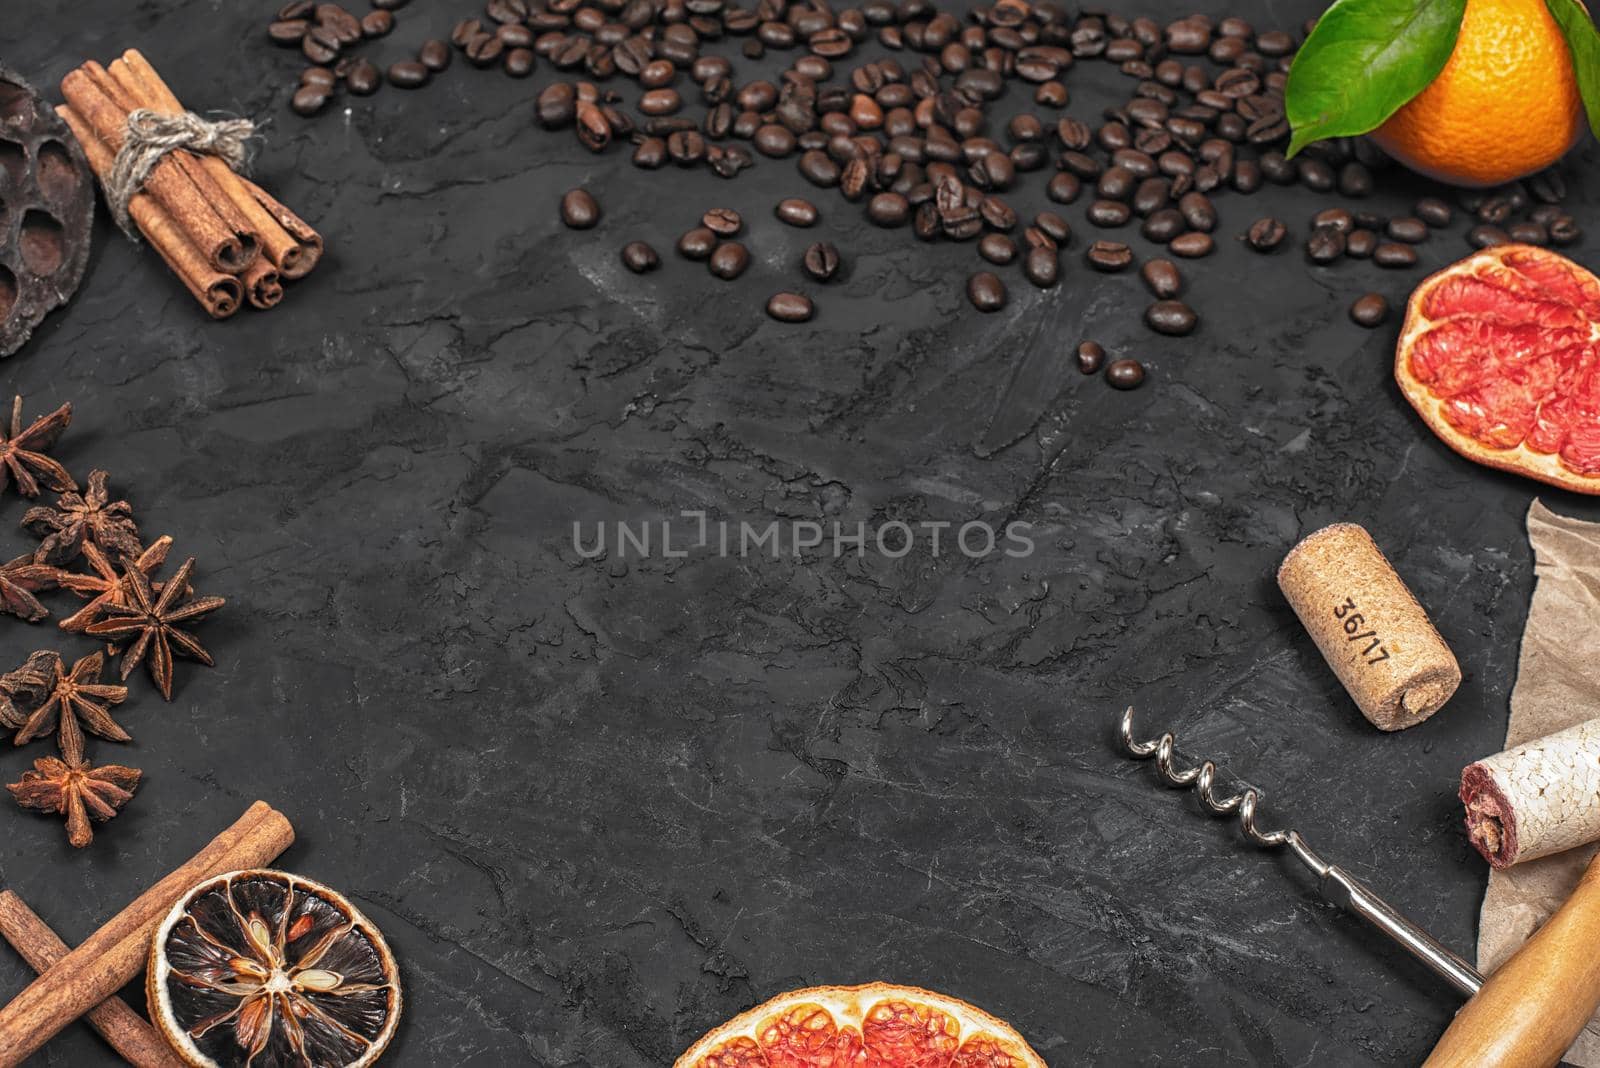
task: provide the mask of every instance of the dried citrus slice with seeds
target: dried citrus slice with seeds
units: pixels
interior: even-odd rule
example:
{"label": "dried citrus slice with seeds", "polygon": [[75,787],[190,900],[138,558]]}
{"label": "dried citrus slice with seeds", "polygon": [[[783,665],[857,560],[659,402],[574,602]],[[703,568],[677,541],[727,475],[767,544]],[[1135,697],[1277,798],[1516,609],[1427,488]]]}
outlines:
{"label": "dried citrus slice with seeds", "polygon": [[674,1068],[1046,1068],[1045,1063],[1008,1024],[960,1000],[916,988],[883,983],[865,985],[814,987],[786,993],[740,1015],[705,1035],[675,1062]]}
{"label": "dried citrus slice with seeds", "polygon": [[263,1068],[351,1068],[374,1063],[394,1035],[402,1008],[397,964],[378,930],[345,898],[319,883],[280,871],[250,870],[221,875],[203,882],[179,900],[155,932],[147,975],[150,1017],[180,1057],[194,1067],[253,1065]]}
{"label": "dried citrus slice with seeds", "polygon": [[1584,493],[1600,495],[1600,278],[1552,251],[1510,243],[1481,251],[1426,279],[1411,295],[1396,351],[1395,376],[1406,397],[1440,439],[1468,459]]}

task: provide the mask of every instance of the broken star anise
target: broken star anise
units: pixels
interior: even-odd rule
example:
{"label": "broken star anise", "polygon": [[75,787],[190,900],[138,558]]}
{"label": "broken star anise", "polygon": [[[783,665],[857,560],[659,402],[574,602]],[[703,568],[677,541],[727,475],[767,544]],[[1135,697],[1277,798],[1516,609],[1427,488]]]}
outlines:
{"label": "broken star anise", "polygon": [[21,521],[23,527],[43,539],[35,555],[38,562],[61,565],[77,558],[87,543],[94,543],[114,559],[137,557],[142,550],[142,544],[130,503],[125,500],[111,501],[108,486],[108,472],[98,469],[91,472],[85,490],[81,493],[74,489],[62,493],[55,508],[35,506],[26,511]]}
{"label": "broken star anise", "polygon": [[37,622],[50,614],[34,595],[38,591],[58,587],[62,573],[55,567],[39,563],[29,554],[0,565],[0,610],[17,616],[29,622]]}
{"label": "broken star anise", "polygon": [[102,618],[86,626],[86,633],[115,640],[133,639],[122,655],[120,674],[125,681],[142,660],[147,663],[149,673],[166,700],[171,700],[174,650],[209,666],[215,661],[196,638],[175,624],[198,619],[223,606],[226,602],[220,597],[190,598],[188,592],[195,559],[190,556],[157,594],[146,574],[136,567],[127,569],[127,603],[122,605],[106,604],[102,610]]}
{"label": "broken star anise", "polygon": [[69,761],[84,756],[84,730],[99,737],[115,741],[127,741],[131,738],[110,716],[107,706],[121,703],[127,697],[127,687],[99,683],[105,656],[98,651],[77,661],[68,673],[59,655],[52,665],[49,695],[19,729],[14,741],[17,746],[56,730],[60,751]]}
{"label": "broken star anise", "polygon": [[13,730],[23,727],[32,711],[43,701],[50,691],[55,669],[60,661],[59,654],[49,650],[40,650],[31,654],[23,665],[0,676],[0,726]]}
{"label": "broken star anise", "polygon": [[34,770],[23,773],[21,781],[6,786],[21,806],[35,811],[65,815],[69,843],[78,849],[86,846],[94,839],[90,821],[104,821],[114,817],[133,795],[141,778],[140,770],[116,765],[93,767],[80,757],[64,760],[46,756],[34,762]]}
{"label": "broken star anise", "polygon": [[22,398],[19,394],[14,400],[9,433],[0,426],[0,482],[0,488],[14,478],[19,492],[26,497],[37,497],[40,491],[39,479],[57,491],[73,490],[78,487],[64,467],[43,452],[53,445],[71,422],[71,403],[63,404],[53,412],[36,420],[24,430],[22,426]]}
{"label": "broken star anise", "polygon": [[[83,633],[89,624],[100,618],[107,605],[124,606],[128,604],[128,580],[125,574],[120,574],[107,557],[93,542],[85,542],[82,555],[93,573],[62,572],[59,578],[60,586],[80,596],[93,598],[77,612],[59,621],[60,629],[75,633]],[[160,590],[160,585],[153,582],[153,574],[164,562],[173,543],[171,536],[163,535],[136,556],[130,566],[142,572],[147,579],[152,579],[152,590]]]}

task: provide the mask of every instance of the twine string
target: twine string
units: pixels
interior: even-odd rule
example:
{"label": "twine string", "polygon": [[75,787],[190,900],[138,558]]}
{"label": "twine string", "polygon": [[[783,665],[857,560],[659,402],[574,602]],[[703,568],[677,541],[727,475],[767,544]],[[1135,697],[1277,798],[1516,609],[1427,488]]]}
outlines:
{"label": "twine string", "polygon": [[167,153],[180,149],[217,156],[236,172],[243,173],[248,167],[254,123],[244,118],[224,118],[210,122],[191,112],[172,114],[141,108],[133,111],[127,116],[124,140],[104,184],[106,199],[120,228],[133,240],[139,239],[127,209],[132,196],[142,189],[152,170]]}

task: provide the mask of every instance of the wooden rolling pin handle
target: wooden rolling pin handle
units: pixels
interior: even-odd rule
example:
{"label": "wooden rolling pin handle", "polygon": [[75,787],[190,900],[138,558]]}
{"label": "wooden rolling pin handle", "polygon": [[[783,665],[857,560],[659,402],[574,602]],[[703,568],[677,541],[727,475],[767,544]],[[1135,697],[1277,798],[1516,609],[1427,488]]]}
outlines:
{"label": "wooden rolling pin handle", "polygon": [[1424,1064],[1424,1068],[1547,1068],[1556,1065],[1600,1005],[1600,858],[1589,864],[1574,893],[1511,958],[1489,976],[1481,990],[1461,1009]]}

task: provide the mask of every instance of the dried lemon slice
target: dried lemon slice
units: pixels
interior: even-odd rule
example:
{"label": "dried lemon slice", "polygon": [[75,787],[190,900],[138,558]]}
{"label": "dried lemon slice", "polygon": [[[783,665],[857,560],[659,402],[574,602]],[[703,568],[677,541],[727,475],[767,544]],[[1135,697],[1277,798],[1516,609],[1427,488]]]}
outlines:
{"label": "dried lemon slice", "polygon": [[249,870],[217,876],[196,886],[175,905],[154,934],[147,976],[147,993],[151,1019],[186,1063],[204,1068],[240,1065],[305,1066],[309,1068],[357,1068],[375,1063],[395,1033],[402,1001],[397,965],[380,932],[344,897],[317,882],[279,871]]}

